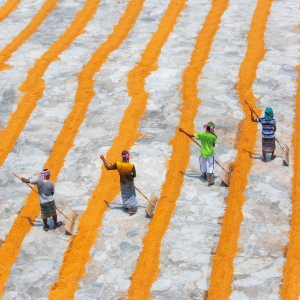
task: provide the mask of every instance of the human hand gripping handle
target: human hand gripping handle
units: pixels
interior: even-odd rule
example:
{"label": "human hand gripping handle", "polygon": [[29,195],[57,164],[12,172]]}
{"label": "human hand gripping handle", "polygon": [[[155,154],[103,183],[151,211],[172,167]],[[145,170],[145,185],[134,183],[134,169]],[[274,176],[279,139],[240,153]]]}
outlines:
{"label": "human hand gripping handle", "polygon": [[248,106],[251,112],[251,115],[253,112],[258,119],[259,117],[257,114],[245,99],[245,102]]}
{"label": "human hand gripping handle", "polygon": [[194,135],[192,135],[186,132],[183,128],[179,128],[179,131],[184,133],[185,134],[191,139],[192,139],[194,143],[195,143],[200,147],[202,146],[194,139]]}
{"label": "human hand gripping handle", "polygon": [[105,159],[104,155],[100,155],[100,159],[102,159],[104,165],[107,170],[108,170],[108,169],[111,164],[108,160]]}
{"label": "human hand gripping handle", "polygon": [[29,187],[37,193],[39,193],[28,183],[28,179],[27,181],[26,178],[21,177],[15,173],[13,173],[13,175],[20,179],[22,182],[26,183],[28,187]]}

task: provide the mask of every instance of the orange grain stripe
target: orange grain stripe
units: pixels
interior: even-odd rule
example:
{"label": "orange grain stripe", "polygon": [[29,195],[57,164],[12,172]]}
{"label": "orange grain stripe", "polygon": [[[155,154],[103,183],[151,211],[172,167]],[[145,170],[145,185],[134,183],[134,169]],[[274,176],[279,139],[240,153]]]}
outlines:
{"label": "orange grain stripe", "polygon": [[56,5],[59,0],[47,0],[43,5],[36,15],[32,18],[31,22],[27,25],[25,29],[21,31],[17,37],[13,39],[13,41],[5,46],[0,52],[0,71],[3,70],[10,68],[10,66],[6,64],[5,63],[18,48],[35,32],[42,23],[48,14],[54,9]]}
{"label": "orange grain stripe", "polygon": [[[240,100],[245,112],[247,111],[247,118],[241,122],[241,131],[238,139],[237,156],[229,187],[229,195],[227,201],[227,206],[223,221],[221,233],[217,250],[213,260],[212,270],[210,280],[210,286],[208,292],[208,299],[214,300],[217,299],[228,299],[231,293],[231,287],[233,275],[233,261],[236,255],[240,226],[243,219],[242,209],[245,199],[244,191],[248,181],[248,177],[252,164],[252,160],[247,151],[253,152],[256,143],[257,127],[249,117],[249,110],[244,101],[247,100],[251,106],[255,106],[256,100],[251,89],[256,76],[256,72],[259,62],[263,59],[265,54],[264,41],[264,35],[268,18],[273,0],[259,0],[253,16],[248,37],[248,46],[246,54],[239,71],[239,80],[237,88]],[[261,113],[260,109],[256,108],[257,112]]]}
{"label": "orange grain stripe", "polygon": [[[17,118],[22,119],[22,112],[27,113],[29,118],[30,113],[26,108],[26,98],[28,102],[27,105],[31,105],[34,108],[36,102],[43,92],[44,85],[42,85],[43,79],[34,75],[42,76],[44,71],[50,63],[59,53],[67,48],[75,37],[80,34],[87,23],[93,16],[97,9],[99,0],[88,0],[83,8],[77,15],[71,25],[56,43],[42,57],[35,65],[24,84],[24,88],[31,89],[24,97],[22,101],[22,105],[18,105],[19,114],[10,120],[10,125],[6,128],[16,129],[12,127],[14,122],[21,122]],[[11,268],[19,253],[22,242],[26,235],[32,227],[29,220],[34,220],[39,212],[38,202],[36,193],[30,193],[24,206],[21,212],[16,219],[9,233],[3,246],[0,250],[0,298],[4,293],[4,287],[9,275]],[[51,178],[55,182],[59,171],[63,165],[65,157],[70,148],[85,114],[85,110],[78,112],[74,112],[76,106],[75,104],[71,115],[65,123],[62,131],[56,142],[46,165],[50,168],[53,174]],[[34,86],[38,84],[38,79],[41,86]],[[0,137],[3,137],[3,132],[1,132]],[[24,124],[27,119],[24,118]],[[80,118],[76,118],[79,114]]]}
{"label": "orange grain stripe", "polygon": [[35,219],[39,212],[39,202],[37,193],[32,191],[28,198],[32,201],[27,201],[21,211],[18,215],[14,223],[12,228],[8,234],[4,244],[0,250],[0,299],[4,294],[4,287],[9,275],[11,268],[17,257],[24,237],[27,233],[32,227],[31,222]]}
{"label": "orange grain stripe", "polygon": [[22,1],[20,0],[7,0],[7,1],[0,9],[0,22],[1,22],[13,11],[18,7],[18,4]]}
{"label": "orange grain stripe", "polygon": [[25,94],[21,101],[20,101],[16,110],[11,116],[5,129],[0,132],[0,166],[3,164],[7,156],[12,150],[16,141],[35,107],[37,102],[43,95],[45,87],[43,76],[50,63],[59,59],[58,55],[69,47],[75,38],[82,33],[86,25],[92,18],[96,11],[101,0],[87,0],[81,11],[77,13],[76,17],[71,24],[55,43],[53,43],[49,49],[37,60],[33,68],[28,71],[28,75],[25,81],[20,88],[20,91]]}
{"label": "orange grain stripe", "polygon": [[[89,251],[94,243],[98,233],[98,228],[101,224],[102,217],[107,208],[107,204],[102,200],[112,201],[119,192],[119,182],[117,173],[113,172],[107,172],[102,169],[102,174],[99,182],[93,193],[86,210],[80,220],[77,233],[64,256],[64,260],[59,273],[59,278],[55,284],[50,288],[49,299],[73,299],[75,291],[78,289],[78,282],[84,274],[86,264],[90,259]],[[80,105],[82,109],[76,109],[76,113],[67,120],[66,125],[66,129],[72,129],[73,124],[67,124],[68,120],[79,119],[83,120],[89,103],[95,94],[93,87],[94,82],[93,78],[95,73],[98,72],[110,53],[118,48],[128,35],[137,18],[143,7],[144,0],[133,0],[128,4],[127,9],[107,41],[101,45],[84,68],[79,78],[79,87],[76,96],[77,101],[75,105]],[[126,110],[122,121],[120,125],[120,135],[114,139],[114,146],[108,151],[108,156],[115,157],[120,157],[120,149],[126,148],[130,148],[139,135],[137,129],[139,120],[144,110],[145,103],[139,103],[136,105],[131,105]],[[57,141],[57,145],[61,145],[56,149],[59,151],[62,143],[65,143],[68,136],[67,130],[65,135],[61,135]],[[86,107],[83,109],[81,102],[85,103]],[[53,161],[54,168],[57,161]]]}
{"label": "orange grain stripe", "polygon": [[[171,142],[173,149],[169,163],[169,167],[166,176],[166,180],[162,188],[162,195],[158,203],[153,219],[150,224],[148,233],[143,242],[144,246],[142,251],[132,278],[132,283],[129,290],[129,295],[128,299],[133,300],[139,299],[144,300],[151,298],[150,290],[159,273],[159,259],[161,243],[163,237],[168,227],[171,218],[176,206],[176,201],[180,195],[181,188],[184,178],[181,172],[185,172],[189,162],[190,144],[190,140],[177,130],[174,137]],[[197,97],[197,82],[208,57],[214,37],[219,27],[221,21],[221,17],[228,5],[228,1],[213,0],[211,9],[196,40],[195,48],[192,54],[191,61],[189,65],[184,72],[183,77],[183,87],[182,91],[183,105],[179,127],[185,127],[189,132],[194,132],[194,127],[193,123],[197,113],[197,109],[200,101]]]}
{"label": "orange grain stripe", "polygon": [[292,199],[291,227],[289,235],[289,243],[283,275],[283,282],[282,289],[280,292],[282,300],[299,300],[300,290],[299,286],[300,284],[300,270],[299,266],[300,256],[300,205],[299,201],[300,197],[300,148],[299,150],[300,142],[300,125],[299,121],[300,115],[300,66],[297,67],[298,73],[298,83],[295,106],[296,110],[295,114],[294,131],[292,144],[294,151],[294,173],[292,181],[293,182]]}
{"label": "orange grain stripe", "polygon": [[[60,277],[49,296],[49,299],[56,299],[62,295],[66,299],[71,298],[78,287],[78,280],[82,278],[85,270],[85,265],[89,262],[90,258],[89,250],[91,249],[98,234],[98,228],[101,224],[102,217],[107,208],[106,203],[102,200],[112,201],[119,192],[119,188],[118,175],[114,172],[106,172],[103,167],[100,180],[89,202],[87,210],[81,218],[77,234],[65,255],[63,264],[60,273]],[[159,56],[161,49],[171,32],[182,9],[183,9],[185,0],[172,0],[159,26],[157,31],[153,36],[142,55],[142,58],[135,68],[130,71],[128,84],[129,94],[132,98],[130,105],[126,109],[120,125],[119,133],[107,154],[108,157],[119,157],[120,153],[123,149],[129,149],[140,135],[138,131],[139,122],[145,111],[149,94],[144,91],[145,79],[151,71],[156,69],[156,62]]]}

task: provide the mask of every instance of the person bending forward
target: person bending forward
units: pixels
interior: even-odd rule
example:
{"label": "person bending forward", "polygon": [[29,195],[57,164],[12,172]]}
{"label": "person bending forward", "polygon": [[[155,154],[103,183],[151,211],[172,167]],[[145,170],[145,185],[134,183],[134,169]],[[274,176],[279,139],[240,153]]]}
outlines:
{"label": "person bending forward", "polygon": [[122,162],[117,162],[111,165],[109,165],[104,156],[100,155],[106,169],[109,170],[118,170],[120,177],[120,184],[121,194],[123,205],[123,209],[132,214],[136,213],[133,208],[137,203],[135,187],[134,183],[134,179],[136,176],[136,172],[134,164],[129,162],[130,158],[130,153],[128,150],[124,150],[121,154],[122,158]]}
{"label": "person bending forward", "polygon": [[[212,123],[211,122],[203,126],[207,129],[206,130],[205,132],[199,132],[195,134],[194,135],[186,132],[181,128],[179,130],[184,133],[190,137],[194,137],[199,140],[200,140],[201,144],[201,147],[199,160],[200,166],[200,170],[203,175],[204,180],[207,180],[210,184],[212,181],[212,175],[214,172],[215,163],[214,154],[214,149],[215,145],[217,142],[217,138],[215,134],[214,133],[214,127],[209,125],[214,124]],[[208,169],[207,167],[208,164]]]}
{"label": "person bending forward", "polygon": [[54,222],[54,230],[62,225],[62,222],[57,222],[57,218],[56,207],[55,202],[53,196],[55,190],[53,182],[49,181],[50,175],[50,170],[45,169],[40,173],[40,177],[31,179],[27,179],[22,177],[22,182],[29,183],[37,185],[40,203],[41,213],[41,217],[43,220],[44,226],[44,230],[47,231],[49,230],[49,226],[46,219],[52,217]]}

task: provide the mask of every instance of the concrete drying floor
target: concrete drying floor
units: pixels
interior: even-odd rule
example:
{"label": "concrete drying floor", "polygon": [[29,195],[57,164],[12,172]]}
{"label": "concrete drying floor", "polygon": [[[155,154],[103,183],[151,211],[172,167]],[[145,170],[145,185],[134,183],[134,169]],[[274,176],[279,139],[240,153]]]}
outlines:
{"label": "concrete drying floor", "polygon": [[[299,197],[300,125],[295,121],[300,118],[299,77],[299,40],[300,8],[297,0],[212,0],[130,0],[111,1],[105,0],[0,0],[0,82],[2,95],[0,101],[0,294],[3,300],[56,299],[108,299],[166,299],[257,300],[298,299],[300,282],[298,202]],[[15,177],[13,172],[25,177],[35,176],[44,168],[49,168],[56,187],[56,204],[68,214],[70,207],[79,214],[73,236],[66,235],[63,227],[53,230],[51,220],[49,232],[44,232],[37,195]],[[152,220],[145,215],[146,200],[138,194],[137,214],[130,216],[122,210],[117,173],[104,170],[99,155],[104,154],[113,162],[119,160],[122,149],[129,149],[137,171],[136,186],[148,196],[153,192],[160,198]],[[222,166],[232,161],[234,167],[229,188],[220,179],[222,169],[217,165],[212,186],[199,177],[199,147],[177,130],[182,127],[191,132],[203,131],[203,125],[211,120],[215,122],[217,135],[216,158]],[[276,135],[282,145],[290,148],[290,165],[283,164],[283,151],[277,143],[275,161],[261,162],[261,126],[251,122],[246,99],[260,116],[268,105],[274,109],[277,126]],[[58,214],[59,220],[65,222],[64,217]]]}

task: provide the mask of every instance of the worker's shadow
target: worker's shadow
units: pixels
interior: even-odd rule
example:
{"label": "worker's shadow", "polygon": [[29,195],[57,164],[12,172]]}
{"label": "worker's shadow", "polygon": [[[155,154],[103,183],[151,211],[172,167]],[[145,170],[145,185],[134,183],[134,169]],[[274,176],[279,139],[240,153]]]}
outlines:
{"label": "worker's shadow", "polygon": [[[257,153],[253,153],[245,149],[242,149],[249,154],[250,158],[255,159],[259,159],[259,160],[263,161],[263,155]],[[283,159],[283,164],[284,166],[288,166],[284,160]],[[277,154],[276,155],[277,159],[278,157],[282,157],[282,158],[284,157]],[[267,162],[270,161],[270,157],[269,159],[267,154]]]}
{"label": "worker's shadow", "polygon": [[204,179],[201,175],[200,173],[185,173],[181,171],[179,171],[181,174],[187,177],[193,178],[197,178],[202,182],[207,182],[207,180],[204,180]]}
{"label": "worker's shadow", "polygon": [[[181,171],[179,171],[181,174],[187,177],[194,178],[198,178],[201,182],[209,184],[208,185],[208,187],[214,186],[215,184],[215,179],[220,177],[213,174],[212,177],[212,182],[209,182],[202,177],[200,173],[185,173]],[[223,186],[227,187],[227,185],[221,181],[221,186]]]}
{"label": "worker's shadow", "polygon": [[252,153],[252,152],[245,149],[243,149],[244,151],[248,153],[250,158],[255,159],[262,160],[263,156],[259,153]]}
{"label": "worker's shadow", "polygon": [[34,226],[39,227],[43,226],[43,222],[41,221],[33,220],[29,217],[21,217],[27,219],[31,226]]}
{"label": "worker's shadow", "polygon": [[[121,203],[108,202],[107,200],[104,200],[105,203],[109,209],[119,210],[123,210],[123,204]],[[136,205],[134,206],[137,208],[146,208],[146,206]]]}

